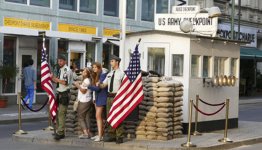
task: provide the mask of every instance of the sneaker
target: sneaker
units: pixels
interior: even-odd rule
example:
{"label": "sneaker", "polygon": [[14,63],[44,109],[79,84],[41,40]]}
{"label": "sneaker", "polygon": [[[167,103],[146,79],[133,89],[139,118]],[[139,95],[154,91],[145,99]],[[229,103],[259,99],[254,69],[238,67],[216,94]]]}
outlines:
{"label": "sneaker", "polygon": [[87,135],[83,134],[79,136],[79,139],[87,139],[91,138]]}
{"label": "sneaker", "polygon": [[103,140],[102,136],[101,139],[98,135],[94,140],[94,142],[98,142],[103,141]]}
{"label": "sneaker", "polygon": [[92,137],[91,136],[91,140],[94,140],[98,137],[100,136],[97,135]]}

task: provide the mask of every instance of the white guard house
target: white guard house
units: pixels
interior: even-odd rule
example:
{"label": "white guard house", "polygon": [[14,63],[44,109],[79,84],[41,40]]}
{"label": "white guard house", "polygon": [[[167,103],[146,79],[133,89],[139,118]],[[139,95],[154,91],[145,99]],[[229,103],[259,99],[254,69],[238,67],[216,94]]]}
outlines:
{"label": "white guard house", "polygon": [[[201,99],[209,103],[215,104],[225,102],[226,99],[230,99],[229,112],[229,128],[233,128],[238,127],[239,97],[239,70],[240,50],[240,46],[243,42],[232,40],[227,40],[214,37],[208,37],[189,34],[184,34],[165,31],[151,30],[149,31],[144,31],[128,33],[127,32],[125,44],[125,56],[124,63],[126,69],[129,62],[131,53],[132,53],[140,37],[141,39],[139,49],[141,56],[141,67],[143,71],[153,70],[165,76],[169,76],[183,83],[184,87],[183,104],[183,120],[184,130],[187,130],[188,122],[188,109],[190,99],[194,100],[195,104],[196,95],[199,95]],[[223,110],[216,114],[211,116],[206,116],[199,113],[198,120],[199,120],[198,129],[200,131],[209,131],[213,130],[224,129],[225,113],[225,106]],[[199,102],[199,109],[206,113],[212,113],[218,110],[222,106],[209,106]],[[234,76],[234,80],[225,80],[226,78],[230,78]],[[232,87],[231,82],[235,82]],[[195,112],[193,108],[193,117]],[[224,77],[224,84],[222,77]],[[194,116],[192,121],[194,122]]]}

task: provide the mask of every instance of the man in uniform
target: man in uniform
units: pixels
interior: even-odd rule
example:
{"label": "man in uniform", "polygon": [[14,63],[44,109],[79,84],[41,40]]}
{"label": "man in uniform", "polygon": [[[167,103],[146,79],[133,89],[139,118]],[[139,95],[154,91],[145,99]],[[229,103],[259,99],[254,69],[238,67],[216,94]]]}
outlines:
{"label": "man in uniform", "polygon": [[64,138],[65,136],[65,119],[68,106],[69,102],[70,95],[70,91],[69,87],[71,80],[71,73],[70,69],[66,64],[66,60],[65,56],[61,55],[59,55],[58,58],[58,64],[60,68],[57,77],[51,75],[52,79],[56,84],[57,82],[57,97],[56,97],[58,104],[57,129],[57,131],[54,137],[55,140],[59,140]]}
{"label": "man in uniform", "polygon": [[[107,114],[109,114],[109,111],[112,105],[113,100],[116,95],[116,94],[120,87],[122,80],[124,76],[124,72],[123,71],[119,69],[119,64],[121,60],[120,58],[114,55],[112,55],[110,59],[110,64],[112,68],[111,72],[107,74],[107,76],[103,83],[99,85],[102,88],[108,87],[108,91],[107,106]],[[121,124],[115,129],[110,126],[108,128],[108,136],[104,138],[104,141],[107,142],[111,142],[115,141],[118,144],[123,143],[124,131],[123,127]]]}

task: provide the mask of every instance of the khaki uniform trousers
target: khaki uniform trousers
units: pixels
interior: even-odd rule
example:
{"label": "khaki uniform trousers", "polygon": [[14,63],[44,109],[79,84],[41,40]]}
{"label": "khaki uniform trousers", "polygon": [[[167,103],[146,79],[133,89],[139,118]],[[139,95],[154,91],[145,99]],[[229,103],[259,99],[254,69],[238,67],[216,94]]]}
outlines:
{"label": "khaki uniform trousers", "polygon": [[[108,134],[109,138],[124,138],[124,129],[122,124],[121,124],[115,129],[109,125],[108,126]],[[107,114],[109,114],[110,108],[111,108],[114,97],[109,97],[108,95],[107,102],[107,107],[106,105]]]}

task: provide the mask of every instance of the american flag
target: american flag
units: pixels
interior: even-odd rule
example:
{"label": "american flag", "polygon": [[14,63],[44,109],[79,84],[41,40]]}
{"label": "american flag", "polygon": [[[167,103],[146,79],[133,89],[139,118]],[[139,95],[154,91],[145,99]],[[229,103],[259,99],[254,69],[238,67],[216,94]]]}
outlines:
{"label": "american flag", "polygon": [[108,115],[107,121],[113,128],[117,128],[124,120],[137,106],[143,99],[144,98],[142,82],[141,70],[140,63],[138,47],[138,44],[137,44],[134,52],[133,52],[129,66],[125,72],[125,74],[123,80],[117,93],[113,101],[113,103]]}
{"label": "american flag", "polygon": [[51,117],[53,122],[55,122],[56,115],[57,109],[57,103],[55,101],[55,96],[53,90],[53,88],[50,75],[50,69],[47,60],[46,50],[44,42],[43,43],[42,53],[41,62],[41,85],[42,89],[46,91],[48,95],[49,99],[49,108]]}

